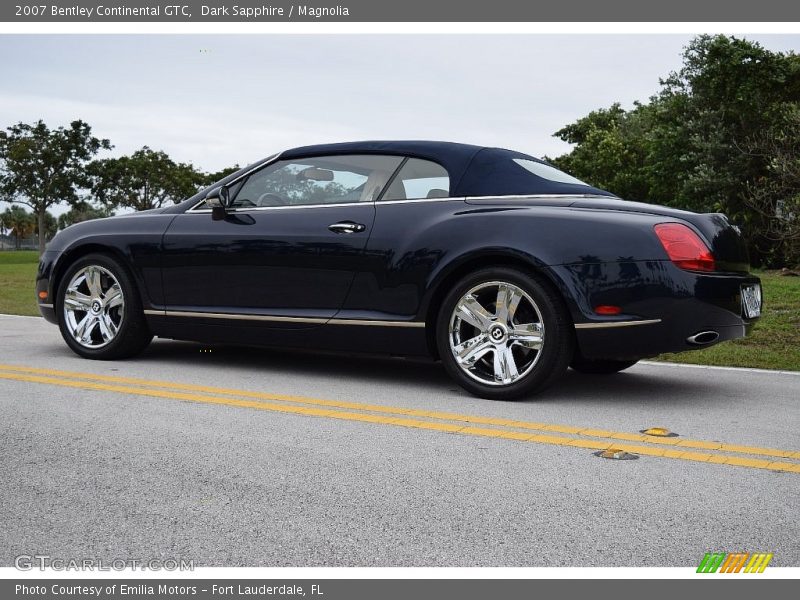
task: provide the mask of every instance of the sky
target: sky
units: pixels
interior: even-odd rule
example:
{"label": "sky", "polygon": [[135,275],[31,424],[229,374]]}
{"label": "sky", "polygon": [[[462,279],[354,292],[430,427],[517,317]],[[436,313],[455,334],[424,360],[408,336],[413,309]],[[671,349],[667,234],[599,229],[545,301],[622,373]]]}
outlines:
{"label": "sky", "polygon": [[[0,35],[0,127],[42,119],[52,128],[80,118],[92,125],[94,135],[110,139],[115,148],[101,157],[131,153],[145,145],[168,153],[176,161],[189,162],[208,172],[249,163],[283,149],[309,144],[366,139],[433,139],[506,147],[537,156],[556,156],[570,150],[567,144],[553,137],[554,132],[593,110],[618,102],[629,108],[635,100],[645,101],[659,89],[659,78],[680,67],[680,55],[691,35],[326,35]],[[800,50],[799,35],[745,35],[777,51]]]}

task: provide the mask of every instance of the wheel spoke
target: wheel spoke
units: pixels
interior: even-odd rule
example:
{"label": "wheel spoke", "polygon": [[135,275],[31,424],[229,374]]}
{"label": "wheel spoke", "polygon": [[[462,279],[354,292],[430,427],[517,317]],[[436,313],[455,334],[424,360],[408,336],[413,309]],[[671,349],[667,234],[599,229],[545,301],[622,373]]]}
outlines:
{"label": "wheel spoke", "polygon": [[91,335],[97,323],[97,317],[91,314],[87,314],[78,325],[76,330],[74,333],[75,337],[83,344],[87,344],[91,342]]}
{"label": "wheel spoke", "polygon": [[460,364],[468,367],[473,365],[481,358],[489,352],[492,348],[492,344],[485,335],[480,335],[469,339],[453,348],[457,360]]}
{"label": "wheel spoke", "polygon": [[112,338],[116,335],[118,330],[118,326],[113,320],[110,315],[106,313],[103,315],[101,320]]}
{"label": "wheel spoke", "polygon": [[459,303],[456,309],[456,314],[461,320],[465,321],[481,331],[485,331],[490,325],[492,321],[492,317],[472,294],[463,298]]}
{"label": "wheel spoke", "polygon": [[104,342],[109,340],[112,336],[106,325],[105,321],[102,317],[97,320],[97,326],[101,336]]}
{"label": "wheel spoke", "polygon": [[509,339],[512,345],[519,345],[531,349],[540,350],[543,343],[543,329],[541,323],[529,323],[525,324],[515,325],[509,333]]}
{"label": "wheel spoke", "polygon": [[519,375],[514,357],[510,347],[498,347],[494,349],[494,377],[496,381],[506,384],[513,382]]}
{"label": "wheel spoke", "polygon": [[110,315],[106,314],[104,317],[107,326],[113,337],[117,334],[119,328],[118,324],[114,322]]}
{"label": "wheel spoke", "polygon": [[514,316],[519,305],[523,297],[522,293],[518,288],[510,286],[506,284],[500,284],[498,288],[496,303],[496,312],[497,320],[503,324],[512,325]]}
{"label": "wheel spoke", "polygon": [[73,336],[80,341],[87,327],[92,319],[93,318],[91,314],[86,314],[75,326],[73,329]]}
{"label": "wheel spoke", "polygon": [[88,267],[86,271],[85,278],[90,294],[93,298],[98,298],[102,296],[102,291],[100,279],[100,274],[99,270],[93,267]]}
{"label": "wheel spoke", "polygon": [[109,315],[103,314],[97,319],[97,323],[99,330],[104,342],[106,342],[113,338],[116,333],[116,326],[111,319]]}
{"label": "wheel spoke", "polygon": [[90,297],[74,289],[68,289],[65,295],[64,305],[71,310],[77,310],[87,312],[91,309],[91,303],[92,301]]}
{"label": "wheel spoke", "polygon": [[104,299],[105,306],[109,309],[114,307],[121,306],[123,302],[122,292],[119,284],[113,284],[106,293]]}
{"label": "wheel spoke", "polygon": [[507,284],[500,284],[498,287],[495,306],[495,314],[499,322],[506,323],[508,319],[508,299],[509,289]]}
{"label": "wheel spoke", "polygon": [[506,324],[513,326],[513,321],[518,307],[523,297],[519,289],[515,288],[510,289],[507,303],[508,309]]}

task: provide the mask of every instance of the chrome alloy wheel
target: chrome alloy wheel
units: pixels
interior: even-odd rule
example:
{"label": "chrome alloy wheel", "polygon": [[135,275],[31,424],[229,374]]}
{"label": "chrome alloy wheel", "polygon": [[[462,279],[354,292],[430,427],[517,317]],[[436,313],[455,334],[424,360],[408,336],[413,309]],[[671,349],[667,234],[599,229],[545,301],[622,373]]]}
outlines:
{"label": "chrome alloy wheel", "polygon": [[457,364],[470,377],[484,384],[499,386],[512,384],[527,375],[539,360],[545,339],[545,332],[541,312],[531,296],[514,284],[500,281],[490,281],[470,289],[456,304],[449,323],[449,340],[451,350]]}
{"label": "chrome alloy wheel", "polygon": [[114,340],[122,324],[124,312],[124,297],[120,284],[110,271],[98,265],[88,265],[75,273],[70,281],[63,298],[63,314],[68,331],[81,346],[92,349],[101,348]]}

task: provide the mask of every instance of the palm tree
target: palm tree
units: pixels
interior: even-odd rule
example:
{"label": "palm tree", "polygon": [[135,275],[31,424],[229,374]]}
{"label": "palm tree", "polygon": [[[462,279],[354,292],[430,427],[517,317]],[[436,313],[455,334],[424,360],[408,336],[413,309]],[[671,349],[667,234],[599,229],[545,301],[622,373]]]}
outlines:
{"label": "palm tree", "polygon": [[0,217],[5,227],[15,239],[15,247],[18,251],[24,238],[32,234],[36,228],[36,221],[32,213],[28,212],[19,206],[12,206],[4,211]]}

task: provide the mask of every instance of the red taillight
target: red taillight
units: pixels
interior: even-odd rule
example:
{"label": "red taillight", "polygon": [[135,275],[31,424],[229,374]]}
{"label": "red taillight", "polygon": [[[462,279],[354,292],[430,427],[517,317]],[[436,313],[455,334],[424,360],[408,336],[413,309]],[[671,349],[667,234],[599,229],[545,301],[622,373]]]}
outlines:
{"label": "red taillight", "polygon": [[697,271],[715,271],[715,260],[710,250],[700,237],[689,227],[678,223],[661,223],[654,226],[655,232],[672,262],[682,269]]}
{"label": "red taillight", "polygon": [[594,307],[594,312],[599,315],[616,315],[621,314],[622,310],[620,306],[612,305],[599,305]]}

